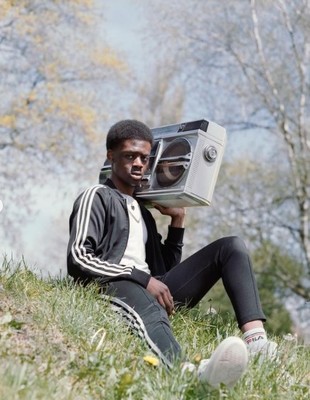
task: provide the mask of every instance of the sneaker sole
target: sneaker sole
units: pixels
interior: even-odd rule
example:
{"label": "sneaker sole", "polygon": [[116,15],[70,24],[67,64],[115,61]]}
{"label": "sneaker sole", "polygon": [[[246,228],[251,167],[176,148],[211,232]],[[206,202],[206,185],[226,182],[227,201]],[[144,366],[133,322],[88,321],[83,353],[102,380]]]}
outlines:
{"label": "sneaker sole", "polygon": [[233,387],[243,374],[248,364],[248,351],[244,342],[239,337],[228,337],[220,343],[212,355],[204,371],[200,374],[199,378],[203,381],[207,382],[212,387],[218,388],[220,384],[223,384],[230,388]]}

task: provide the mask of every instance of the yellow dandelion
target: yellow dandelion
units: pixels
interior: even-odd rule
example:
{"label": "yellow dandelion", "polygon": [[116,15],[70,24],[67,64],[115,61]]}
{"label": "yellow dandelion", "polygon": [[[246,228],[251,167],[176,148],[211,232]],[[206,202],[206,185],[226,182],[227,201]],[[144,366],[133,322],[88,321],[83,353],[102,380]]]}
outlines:
{"label": "yellow dandelion", "polygon": [[153,356],[148,355],[143,357],[143,360],[153,366],[157,367],[159,364],[159,359]]}

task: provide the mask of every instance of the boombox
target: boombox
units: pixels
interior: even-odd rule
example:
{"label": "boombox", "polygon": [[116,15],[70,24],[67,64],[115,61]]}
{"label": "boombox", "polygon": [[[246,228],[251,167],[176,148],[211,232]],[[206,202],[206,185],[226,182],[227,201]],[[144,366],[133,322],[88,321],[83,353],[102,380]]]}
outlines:
{"label": "boombox", "polygon": [[[153,202],[166,207],[182,207],[210,205],[215,187],[225,148],[226,144],[226,129],[215,123],[204,119],[201,120],[169,125],[151,129],[154,137],[154,144],[151,151],[148,169],[145,174],[140,187],[135,191],[136,196],[144,201],[147,205],[151,206]],[[106,161],[100,172],[99,182],[103,183],[110,173],[111,167]]]}

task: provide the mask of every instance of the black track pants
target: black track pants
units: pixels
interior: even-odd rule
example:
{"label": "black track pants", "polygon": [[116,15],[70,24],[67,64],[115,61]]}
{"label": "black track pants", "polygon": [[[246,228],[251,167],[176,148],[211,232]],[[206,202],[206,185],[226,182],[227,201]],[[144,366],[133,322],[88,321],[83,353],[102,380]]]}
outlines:
{"label": "black track pants", "polygon": [[[191,307],[197,304],[219,279],[221,279],[233,306],[239,327],[250,321],[257,320],[266,320],[261,307],[259,296],[248,252],[243,241],[237,237],[226,237],[211,243],[176,266],[164,275],[158,278],[168,286],[176,304]],[[110,283],[106,294],[111,295],[111,301],[117,311],[121,313],[131,328],[142,337],[153,351],[168,365],[176,358],[181,356],[181,350],[172,333],[167,313],[147,290],[133,282],[124,280]]]}

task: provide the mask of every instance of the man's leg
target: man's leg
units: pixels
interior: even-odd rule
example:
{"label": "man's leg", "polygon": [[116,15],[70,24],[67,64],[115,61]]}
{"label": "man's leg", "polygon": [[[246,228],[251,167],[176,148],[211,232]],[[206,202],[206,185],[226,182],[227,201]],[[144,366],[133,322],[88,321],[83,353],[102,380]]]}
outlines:
{"label": "man's leg", "polygon": [[165,310],[147,290],[137,283],[123,280],[110,283],[107,290],[103,294],[109,296],[109,300],[116,311],[121,314],[128,326],[144,340],[152,351],[170,368],[174,360],[181,357],[181,349],[173,335],[171,329],[168,316]]}
{"label": "man's leg", "polygon": [[[159,357],[166,366],[171,367],[174,360],[178,359],[181,360],[181,350],[172,333],[167,313],[152,295],[139,285],[130,281],[119,281],[111,283],[103,296],[108,296],[109,300],[116,312],[120,313],[129,327],[141,337],[155,354]],[[229,387],[231,387],[237,382],[244,372],[246,368],[248,360],[247,351],[243,342],[239,338],[231,337],[221,342],[216,349],[207,365],[202,365],[198,371],[198,379],[214,387],[218,387],[221,382]]]}
{"label": "man's leg", "polygon": [[237,237],[226,237],[213,242],[179,264],[163,276],[161,280],[168,286],[176,304],[185,305],[191,307],[197,304],[221,277],[224,285],[224,286],[234,308],[238,323],[240,327],[249,321],[258,320],[266,320],[262,310],[256,283],[250,259],[247,250],[243,241]]}

